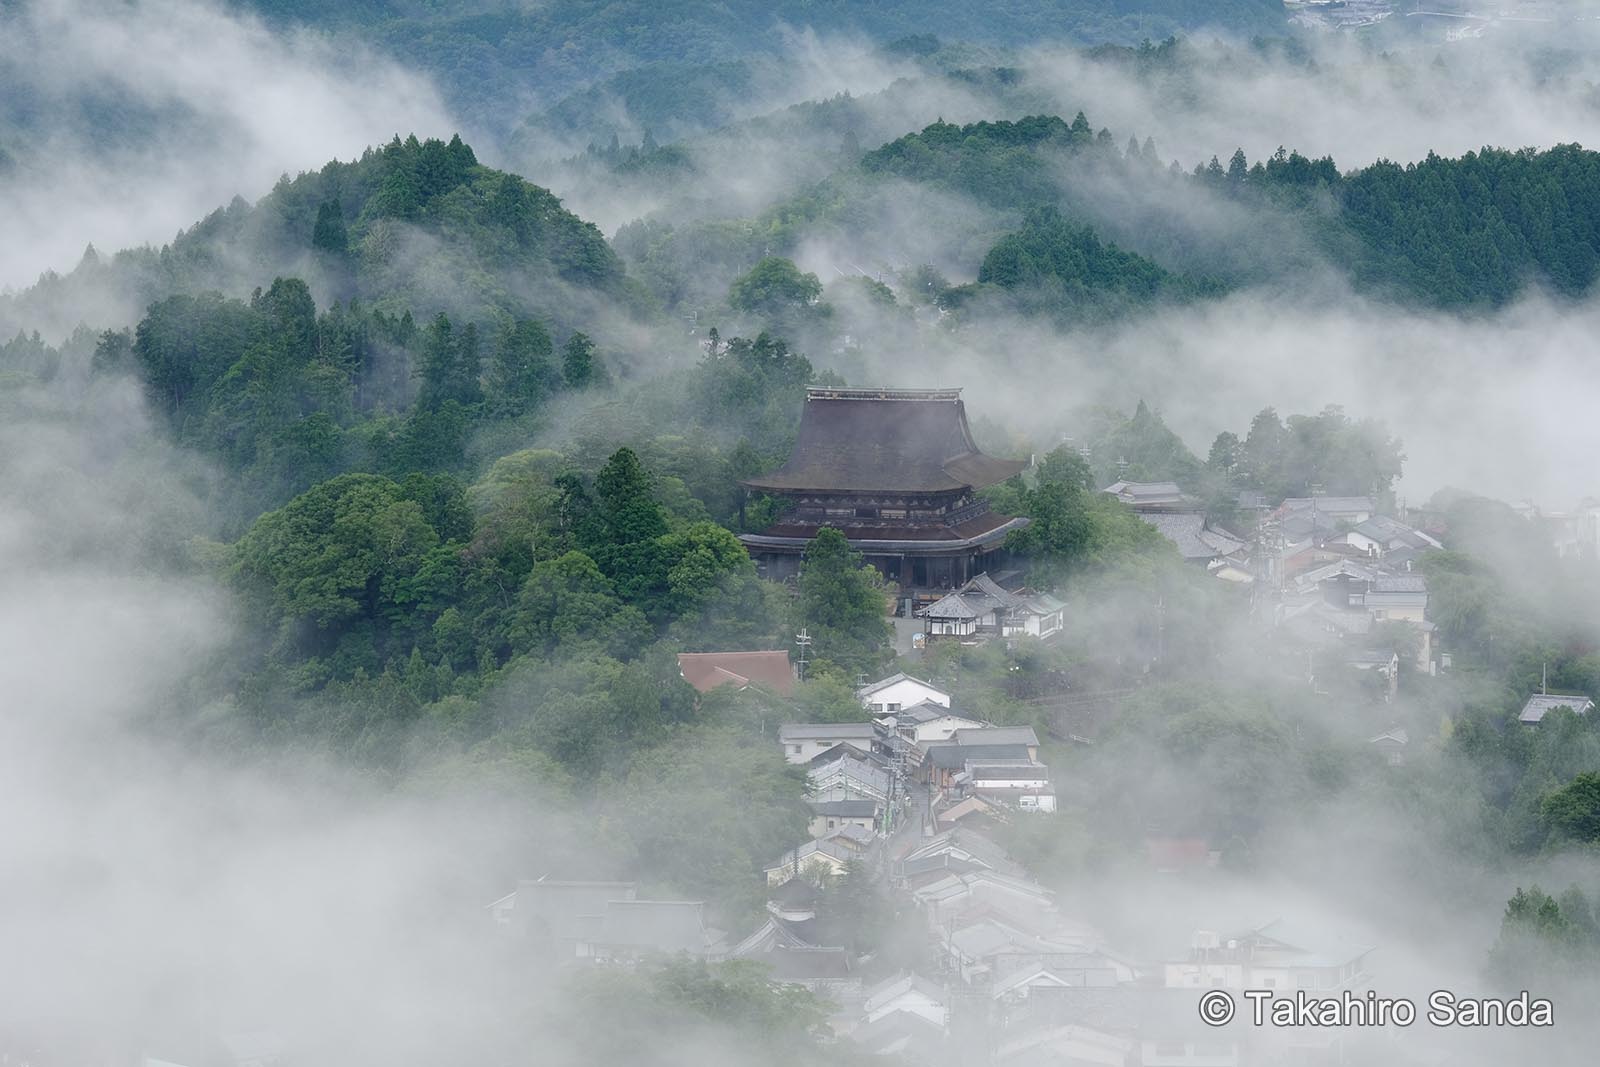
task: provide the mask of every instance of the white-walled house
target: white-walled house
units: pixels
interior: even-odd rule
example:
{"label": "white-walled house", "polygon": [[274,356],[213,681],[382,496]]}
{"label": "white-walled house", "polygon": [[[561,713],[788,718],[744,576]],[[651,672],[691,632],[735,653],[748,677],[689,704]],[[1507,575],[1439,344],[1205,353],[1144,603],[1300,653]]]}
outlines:
{"label": "white-walled house", "polygon": [[1022,811],[1055,812],[1056,798],[1047,767],[1030,761],[1025,763],[1015,761],[969,762],[965,770],[966,780],[965,784],[970,793],[987,799],[1014,805]]}
{"label": "white-walled house", "polygon": [[918,974],[903,972],[867,990],[863,1007],[866,1021],[870,1023],[898,1011],[905,1011],[919,1016],[941,1027],[946,1024],[948,995],[942,987]]}
{"label": "white-walled house", "polygon": [[858,799],[832,800],[813,800],[808,802],[813,814],[808,830],[813,838],[822,838],[847,826],[851,826],[875,832],[883,809],[883,803],[870,797]]}
{"label": "white-walled house", "polygon": [[1362,597],[1363,606],[1371,613],[1375,621],[1396,620],[1420,623],[1424,621],[1429,598],[1425,577],[1420,574],[1379,576]]}
{"label": "white-walled house", "polygon": [[977,639],[984,635],[1049,637],[1063,629],[1065,604],[1047,594],[1009,591],[1003,588],[985,574],[980,574],[916,614],[924,620],[927,637],[951,637]]}
{"label": "white-walled house", "polygon": [[1186,959],[1166,961],[1163,965],[1164,985],[1170,988],[1268,989],[1281,991],[1358,989],[1367,983],[1366,957],[1372,952],[1372,946],[1288,931],[1277,921],[1227,938],[1205,931],[1197,931]]}
{"label": "white-walled house", "polygon": [[1397,726],[1368,740],[1381,753],[1386,763],[1392,766],[1403,766],[1406,758],[1406,747],[1409,742],[1408,732],[1403,728]]}
{"label": "white-walled house", "polygon": [[1007,761],[967,761],[965,772],[972,788],[978,790],[988,789],[1007,790],[1044,789],[1050,785],[1049,767],[1033,762]]}
{"label": "white-walled house", "polygon": [[811,880],[842,875],[848,865],[858,853],[833,837],[810,840],[790,850],[764,869],[764,874],[770,887],[779,886],[798,876],[804,876]]}
{"label": "white-walled house", "polygon": [[872,722],[850,723],[786,723],[779,726],[779,738],[786,760],[792,764],[805,764],[837,745],[844,743],[866,752],[871,751],[879,733],[878,727]]}
{"label": "white-walled house", "polygon": [[811,800],[818,801],[869,799],[886,804],[891,788],[891,774],[881,766],[849,756],[841,757],[812,768],[808,773],[808,786]]}
{"label": "white-walled house", "polygon": [[984,726],[976,728],[962,728],[952,733],[950,741],[960,746],[1020,745],[1026,747],[1030,759],[1038,759],[1039,741],[1035,730],[1030,726]]}
{"label": "white-walled house", "polygon": [[926,682],[903,673],[897,673],[858,690],[857,695],[864,707],[876,715],[889,714],[921,703],[930,702],[948,708],[951,703],[951,695]]}
{"label": "white-walled house", "polygon": [[1003,627],[1004,636],[1015,636],[1024,635],[1042,638],[1050,637],[1062,630],[1064,626],[1065,603],[1048,594],[1036,593],[1027,597],[1009,616]]}
{"label": "white-walled house", "polygon": [[878,721],[912,744],[946,740],[957,730],[982,728],[985,723],[950,711],[948,706],[930,701],[925,701],[892,713],[887,713]]}

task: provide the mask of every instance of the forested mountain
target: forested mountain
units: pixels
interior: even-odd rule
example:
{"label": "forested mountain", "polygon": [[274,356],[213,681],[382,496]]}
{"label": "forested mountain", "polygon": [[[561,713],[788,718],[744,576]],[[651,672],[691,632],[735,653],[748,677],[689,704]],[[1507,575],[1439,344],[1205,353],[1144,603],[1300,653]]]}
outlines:
{"label": "forested mountain", "polygon": [[103,258],[92,250],[70,276],[50,275],[21,295],[0,298],[0,320],[16,323],[57,319],[75,306],[96,308],[103,319],[137,318],[137,310],[164,296],[216,289],[242,296],[282,275],[303,276],[323,301],[357,299],[378,310],[429,316],[440,311],[482,320],[508,315],[538,315],[568,329],[595,316],[596,299],[622,310],[633,306],[623,267],[597,229],[563,209],[557,196],[516,176],[484,168],[458,136],[448,142],[398,138],[347,163],[332,161],[317,171],[283,180],[255,206],[238,199],[200,221],[160,249],[130,249]]}
{"label": "forested mountain", "polygon": [[1242,36],[1282,32],[1285,16],[1278,0],[1143,0],[1134,6],[1109,0],[1010,0],[1000,9],[977,9],[963,3],[916,3],[906,0],[864,5],[835,0],[823,3],[738,1],[711,8],[692,2],[654,3],[637,0],[600,6],[573,0],[531,5],[485,0],[460,10],[439,10],[398,0],[366,0],[352,5],[322,0],[234,0],[240,6],[278,22],[301,23],[354,34],[435,75],[466,114],[498,113],[502,119],[529,87],[553,101],[624,69],[701,57],[721,62],[780,50],[784,34],[804,27],[820,34],[861,35],[880,43],[933,34],[949,39],[1012,45],[1043,39],[1133,43],[1188,30],[1214,28]]}
{"label": "forested mountain", "polygon": [[[945,841],[982,834],[1017,861],[986,885],[1064,929],[1142,961],[1185,957],[1194,936],[1273,896],[1371,928],[1463,987],[1592,991],[1600,938],[1590,903],[1600,831],[1600,715],[1556,708],[1539,727],[1518,718],[1536,688],[1600,697],[1600,585],[1593,496],[1556,516],[1434,486],[1441,469],[1588,489],[1600,243],[1600,159],[1569,121],[1535,147],[1343,158],[1271,146],[1262,110],[1284,95],[1317,146],[1345,114],[1334,95],[1393,102],[1453,68],[1351,39],[1239,40],[1285,23],[1277,0],[617,3],[233,0],[269,56],[398,57],[441,85],[467,138],[398,131],[207,214],[160,247],[88,249],[77,269],[0,298],[0,589],[0,636],[0,797],[32,815],[35,782],[80,817],[19,836],[29,877],[1,887],[0,939],[41,900],[93,941],[40,970],[77,996],[84,959],[126,954],[140,973],[106,996],[117,1021],[144,1005],[145,965],[175,955],[171,1014],[186,1028],[242,1004],[302,1026],[308,1063],[374,1058],[347,1017],[371,1000],[392,1024],[460,985],[413,1062],[628,1064],[881,1062],[853,1044],[858,986],[915,971],[955,990],[969,973],[914,901],[862,856],[788,887],[814,920],[767,906],[826,812],[780,724],[862,725],[862,684],[901,671],[940,688],[957,712],[1034,732],[1038,773],[1061,788],[1003,795]],[[813,388],[830,404],[964,404],[950,473],[980,446],[1004,480],[951,490],[950,530],[912,523],[923,490],[864,490],[791,539],[821,494],[752,489],[789,461]],[[627,880],[630,904],[672,903],[724,951],[814,933],[832,971],[815,989],[784,980],[796,956],[714,963],[665,953],[614,967],[541,966],[511,902],[539,875],[592,888]],[[973,522],[997,554],[970,556],[1038,626],[935,633],[918,606],[969,613],[988,589],[885,563],[867,529],[969,544]],[[195,103],[192,87],[136,95],[64,77],[0,101],[0,124],[44,126],[34,93],[92,101],[84,126],[146,141]],[[1039,1018],[976,983],[934,1030],[948,1063],[980,1061]],[[864,827],[920,849],[987,757],[947,776],[901,780]],[[286,996],[328,930],[400,949],[403,965],[338,967],[337,997]],[[1543,52],[1498,84],[1593,115],[1589,69]],[[818,434],[891,470],[915,443],[889,418]],[[692,684],[681,653],[763,656],[773,683]],[[101,934],[105,898],[123,927],[159,897],[178,901],[151,946]],[[284,958],[210,944],[236,911],[288,943]],[[29,173],[73,177],[70,140],[35,137],[16,156]],[[297,128],[317,116],[277,102],[259,77],[240,110]],[[302,781],[333,783],[258,834]],[[792,573],[760,558],[761,534],[800,553]],[[1217,26],[1239,37],[1198,47],[1161,34]],[[20,1056],[0,1003],[0,1063]],[[1429,99],[1411,116],[1440,122],[1455,101]]]}
{"label": "forested mountain", "polygon": [[912,196],[934,203],[941,192],[960,198],[946,209],[941,246],[981,262],[977,281],[1013,287],[1041,273],[1018,257],[1023,248],[1040,249],[1042,207],[1060,213],[1048,243],[1067,244],[1067,227],[1152,261],[1136,289],[1154,294],[1162,271],[1191,276],[1180,289],[1202,294],[1267,284],[1333,267],[1357,287],[1424,306],[1497,306],[1534,286],[1569,296],[1587,292],[1595,279],[1595,184],[1600,155],[1576,145],[1514,152],[1489,148],[1451,161],[1434,156],[1406,166],[1383,162],[1342,174],[1332,159],[1313,160],[1286,150],[1252,164],[1241,151],[1188,172],[1162,162],[1156,144],[1095,129],[1081,112],[1071,123],[1052,115],[960,126],[939,122],[865,153],[859,161],[741,227],[714,222],[677,230],[662,222],[627,227],[617,245],[668,306],[705,294],[688,281],[690,248],[735,267],[761,252],[786,251],[823,239],[840,260],[915,253],[918,237],[885,210],[885,202]]}
{"label": "forested mountain", "polygon": [[1600,266],[1600,155],[1574,144],[1545,151],[1487,149],[1453,161],[1433,155],[1407,166],[1385,161],[1354,173],[1337,186],[1341,223],[1360,244],[1349,265],[1357,277],[1369,285],[1394,288],[1443,305],[1500,303],[1512,298],[1528,283],[1540,284],[1562,295],[1577,296],[1591,290]]}

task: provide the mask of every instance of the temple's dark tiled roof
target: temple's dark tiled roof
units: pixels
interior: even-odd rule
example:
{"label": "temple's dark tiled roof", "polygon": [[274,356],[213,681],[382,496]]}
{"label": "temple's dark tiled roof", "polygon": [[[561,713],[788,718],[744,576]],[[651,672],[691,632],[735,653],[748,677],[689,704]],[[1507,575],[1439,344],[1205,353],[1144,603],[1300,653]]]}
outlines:
{"label": "temple's dark tiled roof", "polygon": [[1026,464],[983,455],[973,441],[959,390],[877,390],[813,389],[808,392],[795,447],[786,463],[779,470],[744,481],[748,488],[780,492],[811,490],[846,492],[950,492],[993,485],[1020,471]]}

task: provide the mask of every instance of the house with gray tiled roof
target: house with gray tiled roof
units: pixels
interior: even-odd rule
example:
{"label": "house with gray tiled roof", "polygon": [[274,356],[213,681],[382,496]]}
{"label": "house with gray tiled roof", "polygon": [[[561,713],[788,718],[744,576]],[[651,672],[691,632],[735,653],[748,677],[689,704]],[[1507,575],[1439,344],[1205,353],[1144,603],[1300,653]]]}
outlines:
{"label": "house with gray tiled roof", "polygon": [[1049,637],[1063,629],[1065,604],[1047,594],[1005,589],[985,573],[977,576],[915,614],[925,621],[927,637],[952,637],[975,640],[988,635]]}
{"label": "house with gray tiled roof", "polygon": [[1523,725],[1538,726],[1549,713],[1557,708],[1564,707],[1571,709],[1577,715],[1585,715],[1594,709],[1595,704],[1589,697],[1578,694],[1552,694],[1542,693],[1531,696],[1524,705],[1519,714],[1518,719]]}

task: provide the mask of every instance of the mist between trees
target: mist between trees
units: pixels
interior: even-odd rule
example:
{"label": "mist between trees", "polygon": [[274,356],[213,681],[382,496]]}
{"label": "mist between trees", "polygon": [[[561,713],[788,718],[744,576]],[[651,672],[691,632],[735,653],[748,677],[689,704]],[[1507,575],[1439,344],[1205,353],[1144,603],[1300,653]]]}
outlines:
{"label": "mist between trees", "polygon": [[[206,181],[130,165],[132,195],[177,238],[112,226],[75,268],[0,299],[0,616],[0,848],[0,937],[21,961],[0,982],[0,1050],[70,1062],[218,1062],[221,1035],[272,1031],[293,1063],[460,1058],[585,1063],[877,1062],[845,1037],[859,1006],[779,980],[758,962],[658,957],[627,967],[559,967],[496,928],[486,907],[529,878],[633,882],[639,900],[703,902],[704,923],[736,943],[768,918],[770,865],[810,839],[806,769],[784,760],[779,725],[860,721],[860,684],[904,669],[990,723],[1035,728],[1060,808],[994,819],[985,831],[1068,918],[1143,965],[1186,950],[1196,930],[1246,930],[1281,917],[1375,947],[1371,981],[1388,995],[1539,993],[1558,1001],[1555,1034],[1424,1035],[1445,1056],[1575,1061],[1587,1045],[1595,956],[1598,737],[1581,703],[1600,691],[1592,512],[1594,282],[1600,246],[1592,56],[1577,42],[1497,42],[1453,52],[1407,37],[1392,51],[1310,39],[1079,45],[800,31],[775,55],[744,51],[698,73],[630,61],[565,94],[542,84],[515,132],[500,103],[473,112],[485,138],[446,136],[472,85],[341,63],[325,39],[178,3],[169,36],[146,5],[92,19],[75,5],[28,5],[9,25],[62,33],[47,55],[113,65],[119,26],[158,44],[214,32],[245,71],[284,61],[322,159],[279,159],[282,130],[226,100],[205,111]],[[982,494],[996,512],[1030,519],[1004,546],[1032,588],[1064,602],[1061,634],[909,650],[885,609],[902,594],[830,528],[809,543],[798,581],[766,581],[738,537],[784,522],[784,500],[740,487],[789,457],[808,387],[961,387],[979,446],[1027,467]],[[1387,675],[1351,666],[1348,645],[1290,646],[1270,624],[1271,508],[1287,498],[1361,497],[1434,540],[1405,573],[1426,579],[1426,627],[1380,619],[1360,649],[1394,656]],[[921,914],[882,868],[855,863],[814,887],[820,936],[847,953],[859,981],[951,970]],[[0,180],[25,205],[101,202],[107,160],[88,135],[134,121],[115,113],[45,138],[38,120],[6,110]],[[1104,488],[1115,482],[1173,482],[1208,525],[1254,543],[1252,583],[1222,582]],[[678,653],[800,648],[807,666],[792,692],[689,686]],[[232,79],[214,57],[159,85],[150,69],[125,75],[150,130],[187,129],[162,111]],[[1003,1062],[1004,1020],[976,1011],[947,1025],[951,1060]],[[75,97],[11,45],[0,59],[39,87],[41,115]],[[1152,841],[1201,841],[1207,862],[1178,875],[1153,869]],[[1347,1046],[1365,1062],[1418,1063],[1422,1046],[1375,1034]],[[25,239],[3,251],[12,283],[61,260]],[[1572,698],[1530,729],[1517,715],[1542,690]],[[211,210],[281,168],[317,167]],[[49,200],[52,152],[70,188]],[[1403,762],[1373,741],[1401,731]],[[174,134],[173,160],[205,156]]]}

